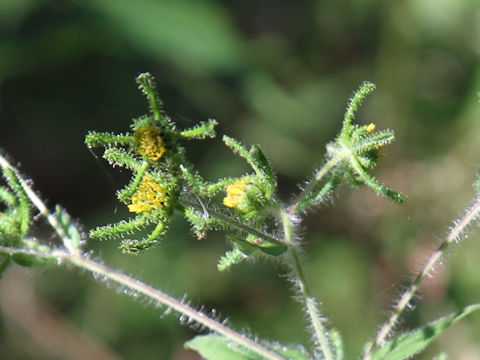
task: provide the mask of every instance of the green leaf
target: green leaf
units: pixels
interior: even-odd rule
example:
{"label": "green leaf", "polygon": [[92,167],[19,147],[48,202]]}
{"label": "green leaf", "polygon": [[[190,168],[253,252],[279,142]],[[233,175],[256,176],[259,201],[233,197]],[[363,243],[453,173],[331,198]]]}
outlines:
{"label": "green leaf", "polygon": [[131,182],[123,189],[117,193],[117,198],[121,201],[126,204],[130,203],[132,197],[138,189],[141,183],[144,178],[144,175],[148,167],[148,163],[144,161],[144,164],[135,172],[135,176],[133,176]]}
{"label": "green leaf", "polygon": [[253,145],[250,150],[250,153],[254,161],[255,165],[256,165],[254,169],[257,173],[259,175],[265,178],[273,190],[276,186],[275,174],[271,167],[271,166],[267,158],[261,149],[258,145]]}
{"label": "green leaf", "polygon": [[401,335],[388,343],[377,351],[373,356],[373,360],[401,360],[406,359],[425,349],[433,340],[447,329],[451,325],[473,312],[480,309],[480,304],[475,304],[466,307],[461,311],[448,315],[433,322],[410,333]]}
{"label": "green leaf", "polygon": [[117,135],[112,133],[104,132],[100,132],[90,131],[86,136],[84,142],[90,148],[102,146],[108,147],[111,146],[117,146],[132,143],[134,140],[133,136],[129,135],[122,135],[124,134]]}
{"label": "green leaf", "polygon": [[147,238],[140,240],[132,239],[134,240],[128,239],[122,240],[121,244],[119,248],[125,253],[130,254],[138,254],[141,250],[145,250],[153,247],[159,243],[159,239],[165,233],[166,223],[159,221],[156,225],[154,229]]}
{"label": "green leaf", "polygon": [[0,186],[0,201],[6,205],[10,207],[16,207],[18,204],[17,199],[13,193],[8,190],[8,189],[2,186]]}
{"label": "green leaf", "polygon": [[0,213],[0,244],[5,245],[11,246],[18,243],[22,237],[19,224],[20,220],[18,219],[20,212],[14,209],[4,213]]}
{"label": "green leaf", "polygon": [[114,224],[110,224],[103,226],[98,227],[94,229],[90,230],[89,235],[91,238],[104,239],[110,239],[118,237],[123,237],[123,234],[127,233],[131,233],[142,230],[146,226],[149,224],[148,219],[146,219],[145,215],[139,215],[134,218],[123,220],[118,223]]}
{"label": "green leaf", "polygon": [[259,245],[258,246],[261,251],[269,255],[275,256],[279,256],[286,252],[288,250],[288,246],[284,244],[282,244],[271,242],[267,240],[265,240]]}
{"label": "green leaf", "polygon": [[142,73],[137,76],[136,81],[138,85],[139,89],[146,96],[150,106],[151,112],[155,121],[160,121],[160,125],[168,126],[168,120],[163,116],[163,104],[157,95],[155,79],[151,74],[147,72],[148,73]]}
{"label": "green leaf", "polygon": [[236,154],[237,154],[243,158],[253,167],[255,166],[254,162],[250,153],[245,147],[244,145],[235,139],[226,135],[224,135],[222,139],[225,144]]}
{"label": "green leaf", "polygon": [[381,184],[371,175],[366,171],[358,161],[358,160],[352,157],[349,162],[349,163],[356,175],[358,175],[358,179],[367,186],[371,188],[380,195],[385,196],[398,203],[404,202],[407,198],[402,194],[392,190]]}
{"label": "green leaf", "polygon": [[367,81],[362,83],[358,90],[356,90],[353,96],[349,101],[344,117],[343,129],[342,130],[342,135],[348,137],[350,136],[349,132],[350,132],[351,125],[359,108],[369,93],[373,92],[375,89],[375,85],[372,83]]}
{"label": "green leaf", "polygon": [[122,149],[113,148],[109,148],[104,151],[103,158],[107,160],[111,165],[125,167],[134,170],[139,171],[143,166],[144,162],[136,159],[134,155]]}
{"label": "green leaf", "polygon": [[269,255],[275,256],[279,256],[288,250],[288,246],[284,244],[280,243],[276,243],[263,239],[257,238],[258,243],[251,242],[250,239],[246,240],[237,237],[230,234],[226,236],[232,241],[235,242],[241,251],[246,254],[249,255],[253,254],[257,249]]}
{"label": "green leaf", "polygon": [[263,357],[237,345],[231,341],[222,336],[216,335],[204,335],[200,336],[197,336],[184,344],[185,348],[196,351],[204,358],[207,360],[263,360]]}
{"label": "green leaf", "polygon": [[28,233],[32,219],[31,209],[31,205],[30,200],[17,173],[13,170],[4,166],[3,171],[3,175],[11,189],[16,195],[19,201],[19,205],[18,209],[20,218],[20,235],[24,236]]}
{"label": "green leaf", "polygon": [[234,249],[226,252],[220,259],[217,265],[218,270],[222,272],[223,271],[227,270],[232,266],[237,264],[243,261],[249,257],[244,253],[244,252],[237,248]]}
{"label": "green leaf", "polygon": [[[196,351],[207,360],[264,360],[262,356],[234,343],[223,336],[211,334],[213,335],[205,335],[197,336],[184,344],[185,348]],[[290,360],[309,360],[312,358],[302,349],[287,348],[281,345],[275,345],[271,350]]]}
{"label": "green leaf", "polygon": [[313,358],[302,348],[287,348],[283,346],[282,345],[280,349],[275,348],[274,350],[281,355],[290,360],[310,360]]}
{"label": "green leaf", "polygon": [[39,266],[53,265],[57,264],[57,257],[41,257],[36,255],[24,253],[16,253],[11,255],[12,260],[19,265],[26,267]]}
{"label": "green leaf", "polygon": [[245,240],[231,234],[227,234],[226,237],[237,245],[239,250],[244,254],[249,255],[253,255],[258,249],[258,247],[251,243]]}
{"label": "green leaf", "polygon": [[58,204],[56,207],[56,214],[57,220],[64,231],[70,240],[74,248],[78,250],[80,248],[81,240],[81,236],[79,231],[75,224],[73,223],[71,218],[67,211],[60,206]]}
{"label": "green leaf", "polygon": [[215,127],[219,124],[215,119],[209,119],[207,122],[203,121],[194,127],[189,129],[184,130],[180,132],[181,137],[188,139],[199,139],[214,138],[216,135],[215,131]]}
{"label": "green leaf", "polygon": [[272,190],[276,187],[276,182],[274,173],[266,157],[258,145],[251,146],[250,150],[247,150],[243,144],[236,140],[228,136],[224,135],[223,140],[226,145],[231,148],[234,153],[240,156],[245,159],[259,177],[267,181],[269,184]]}
{"label": "green leaf", "polygon": [[11,257],[7,253],[0,263],[0,279],[7,268],[8,268],[11,262]]}

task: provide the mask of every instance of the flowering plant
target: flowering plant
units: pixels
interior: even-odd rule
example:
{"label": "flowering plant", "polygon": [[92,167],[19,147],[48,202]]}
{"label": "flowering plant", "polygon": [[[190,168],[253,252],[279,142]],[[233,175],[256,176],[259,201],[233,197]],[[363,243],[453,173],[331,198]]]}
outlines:
{"label": "flowering plant", "polygon": [[[368,94],[375,90],[372,83],[364,82],[349,101],[341,130],[335,139],[328,144],[324,163],[288,203],[282,203],[277,195],[278,179],[267,157],[258,145],[247,147],[231,137],[223,136],[224,144],[249,164],[251,171],[239,177],[227,177],[207,182],[188,160],[182,141],[211,139],[216,136],[216,120],[208,120],[188,129],[179,129],[163,110],[162,103],[157,96],[154,81],[149,73],[138,75],[137,83],[150,104],[150,114],[133,120],[130,133],[118,134],[91,131],[85,138],[87,147],[105,147],[103,157],[113,166],[124,167],[132,172],[131,181],[116,195],[133,216],[119,222],[98,227],[89,232],[89,239],[120,239],[120,249],[125,253],[136,254],[160,244],[173,217],[179,214],[188,220],[196,237],[201,240],[211,231],[223,231],[231,247],[218,261],[218,270],[223,271],[244,260],[263,259],[278,261],[288,269],[297,299],[301,302],[310,323],[313,346],[308,350],[301,346],[286,347],[278,343],[249,338],[202,312],[156,289],[93,260],[85,248],[86,239],[64,209],[58,206],[52,213],[23,178],[4,156],[0,156],[0,164],[7,186],[0,188],[0,199],[5,209],[0,215],[0,274],[13,262],[23,266],[70,264],[101,276],[178,312],[191,323],[197,323],[211,330],[212,334],[199,336],[186,343],[186,347],[198,351],[205,359],[218,360],[241,359],[313,359],[340,360],[344,357],[340,332],[329,328],[306,279],[301,252],[303,242],[298,229],[305,214],[321,204],[343,183],[358,187],[368,187],[378,194],[399,203],[405,202],[405,196],[380,183],[370,172],[380,160],[380,151],[395,138],[392,130],[378,130],[375,124],[361,125],[354,122],[356,112]],[[367,347],[362,359],[407,359],[421,351],[450,325],[480,307],[472,305],[411,332],[394,336],[392,331],[422,283],[442,257],[448,246],[461,238],[469,224],[475,220],[480,212],[479,199],[455,225],[398,301],[390,317]],[[34,207],[46,218],[64,244],[58,248],[51,244],[43,244],[30,236],[30,227],[35,222]],[[150,233],[142,239],[137,239],[135,233],[148,228]]]}

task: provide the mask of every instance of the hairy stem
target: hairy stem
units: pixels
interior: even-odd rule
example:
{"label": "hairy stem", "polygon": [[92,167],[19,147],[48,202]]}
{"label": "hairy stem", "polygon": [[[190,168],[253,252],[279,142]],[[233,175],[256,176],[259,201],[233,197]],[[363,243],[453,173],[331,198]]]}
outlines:
{"label": "hairy stem", "polygon": [[23,249],[19,249],[0,246],[0,252],[12,255],[16,253],[24,253],[41,257],[50,257],[55,256],[63,263],[70,263],[81,269],[86,270],[98,276],[94,277],[114,282],[123,287],[145,296],[181,314],[213,331],[246,348],[269,360],[284,360],[284,358],[250,339],[244,335],[236,332],[202,312],[198,311],[161,291],[150,286],[142,282],[110,268],[83,255],[58,251],[46,254],[42,252]]}
{"label": "hairy stem", "polygon": [[295,273],[298,286],[301,296],[305,304],[307,312],[309,316],[311,324],[313,328],[315,337],[315,341],[319,347],[325,359],[326,360],[334,360],[327,331],[323,325],[321,315],[315,300],[311,295],[304,273],[300,257],[294,246],[294,232],[291,218],[288,212],[281,209],[281,215],[286,242],[286,243],[290,245],[289,252],[292,258],[292,262],[290,265]]}
{"label": "hairy stem", "polygon": [[204,313],[196,310],[189,306],[159,290],[119,272],[113,270],[88,258],[81,256],[68,256],[66,260],[83,269],[87,269],[93,273],[100,275],[119,284],[146,296],[174,310],[217,333],[221,334],[230,340],[262,356],[266,359],[279,360],[284,358],[246,337],[245,335],[238,333],[219,322],[209,317]]}
{"label": "hairy stem", "polygon": [[30,186],[20,175],[17,169],[10,164],[4,156],[0,154],[0,165],[2,168],[6,168],[13,172],[14,172],[26,194],[33,204],[39,210],[40,214],[44,216],[55,231],[62,241],[64,246],[69,252],[73,254],[78,253],[78,250],[74,247],[71,239],[67,235],[63,229],[60,225],[55,215],[52,214],[44,203],[36,193],[32,190]]}
{"label": "hairy stem", "polygon": [[319,202],[323,199],[337,187],[340,181],[339,177],[332,175],[329,180],[325,183],[315,196],[307,200],[305,200],[300,204],[295,204],[293,208],[289,208],[288,211],[291,215],[293,211],[298,213],[311,206]]}
{"label": "hairy stem", "polygon": [[399,318],[419,289],[424,280],[440,261],[445,251],[451,244],[460,239],[461,235],[468,225],[480,215],[480,199],[478,199],[472,207],[468,209],[465,215],[460,220],[456,221],[454,226],[440,245],[435,252],[431,255],[421,271],[418,274],[414,280],[395,306],[390,318],[383,324],[374,341],[362,360],[369,360],[372,358],[375,351],[385,340],[389,335],[396,324]]}
{"label": "hairy stem", "polygon": [[292,215],[296,214],[302,210],[305,206],[302,205],[304,201],[310,193],[325,176],[337,165],[342,161],[346,159],[351,153],[347,150],[338,153],[335,157],[329,159],[315,174],[313,179],[306,187],[301,193],[298,197],[294,205],[290,206],[287,212]]}

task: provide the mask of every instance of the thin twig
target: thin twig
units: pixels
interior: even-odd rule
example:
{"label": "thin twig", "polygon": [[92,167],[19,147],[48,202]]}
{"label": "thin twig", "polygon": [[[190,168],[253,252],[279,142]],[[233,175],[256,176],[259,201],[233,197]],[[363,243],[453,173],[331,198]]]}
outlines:
{"label": "thin twig", "polygon": [[362,360],[368,360],[372,359],[374,352],[385,340],[389,335],[396,324],[400,316],[406,308],[420,287],[424,280],[439,262],[449,245],[458,240],[459,240],[462,233],[470,223],[478,217],[480,213],[480,199],[478,199],[474,205],[468,209],[466,213],[459,221],[455,222],[454,226],[435,252],[431,255],[425,265],[395,306],[390,318],[383,324],[374,341]]}

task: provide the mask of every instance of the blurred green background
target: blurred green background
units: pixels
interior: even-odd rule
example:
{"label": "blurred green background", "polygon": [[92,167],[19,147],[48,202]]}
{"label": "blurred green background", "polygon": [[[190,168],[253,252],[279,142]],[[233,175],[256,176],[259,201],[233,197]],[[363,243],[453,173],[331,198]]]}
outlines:
{"label": "blurred green background", "polygon": [[[127,216],[126,210],[115,201],[115,192],[128,180],[128,173],[110,168],[86,149],[82,139],[88,130],[126,132],[131,118],[144,114],[148,109],[133,80],[138,73],[148,71],[154,75],[167,112],[183,128],[213,117],[220,122],[219,130],[250,144],[260,142],[279,174],[281,197],[285,202],[322,162],[325,145],[339,130],[347,98],[364,79],[375,82],[378,90],[366,102],[357,120],[396,130],[397,141],[384,149],[385,157],[374,173],[383,182],[409,196],[407,203],[399,207],[365,189],[352,191],[345,187],[327,204],[306,218],[303,231],[308,276],[331,326],[343,332],[348,359],[357,358],[365,342],[371,339],[410,276],[447,232],[452,219],[460,215],[472,196],[472,187],[480,160],[480,105],[476,102],[480,85],[480,4],[477,0],[225,1],[125,0],[0,0],[0,145],[35,182],[35,188],[53,205],[60,202],[87,229]],[[101,352],[79,358],[104,359],[199,359],[194,353],[183,350],[183,342],[196,334],[171,315],[159,319],[162,311],[126,296],[117,296],[122,290],[94,281],[89,275],[63,269],[10,270],[0,284],[0,359],[77,359],[77,348]],[[310,345],[302,314],[284,277],[285,269],[275,264],[242,264],[223,274],[216,271],[217,260],[227,247],[221,233],[197,242],[182,219],[174,222],[162,246],[135,257],[120,254],[115,241],[87,244],[109,265],[132,274],[180,298],[186,293],[193,304],[215,309],[235,327],[269,340]],[[401,325],[408,329],[480,300],[480,237],[475,235],[453,250],[423,290],[418,305]],[[444,349],[452,359],[480,359],[480,315],[473,315],[450,330],[419,358],[430,359]],[[188,144],[189,156],[207,179],[241,174],[247,167],[217,140]],[[41,227],[37,235],[46,240],[54,238],[52,232]]]}

